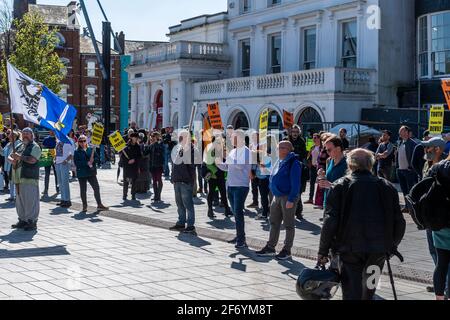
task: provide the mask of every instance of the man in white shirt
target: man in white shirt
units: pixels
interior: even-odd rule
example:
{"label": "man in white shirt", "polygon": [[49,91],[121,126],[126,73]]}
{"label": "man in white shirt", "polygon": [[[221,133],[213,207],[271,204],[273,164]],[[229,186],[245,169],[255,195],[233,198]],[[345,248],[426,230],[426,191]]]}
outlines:
{"label": "man in white shirt", "polygon": [[236,239],[231,242],[236,243],[236,249],[247,248],[245,232],[244,209],[246,199],[248,195],[252,168],[251,153],[249,149],[245,145],[245,133],[241,130],[237,130],[232,133],[231,139],[234,149],[229,153],[224,164],[219,158],[216,158],[216,164],[220,170],[228,172],[227,181],[227,188],[228,196],[233,214],[234,214],[236,223],[236,231],[237,235]]}
{"label": "man in white shirt", "polygon": [[64,142],[58,141],[56,148],[56,153],[55,166],[61,194],[61,202],[57,204],[63,208],[69,208],[72,206],[70,192],[70,182],[69,184],[70,176],[71,162],[73,158],[74,152],[73,146],[70,144],[65,144]]}

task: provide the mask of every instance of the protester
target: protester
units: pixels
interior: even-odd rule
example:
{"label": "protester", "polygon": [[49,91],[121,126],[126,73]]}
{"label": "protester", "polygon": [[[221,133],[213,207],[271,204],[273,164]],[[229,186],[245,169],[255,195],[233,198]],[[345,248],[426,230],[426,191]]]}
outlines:
{"label": "protester", "polygon": [[377,267],[381,275],[387,258],[397,252],[397,248],[405,235],[406,223],[400,210],[398,192],[389,182],[372,175],[372,171],[375,160],[373,154],[363,149],[357,149],[348,154],[347,161],[350,172],[349,176],[336,182],[331,188],[327,198],[326,216],[320,240],[320,247],[318,255],[318,264],[325,265],[329,260],[330,251],[334,259],[337,255],[342,263],[341,273],[343,300],[372,300],[376,290],[376,285],[370,288],[368,279],[373,273],[369,268]]}
{"label": "protester", "polygon": [[[329,156],[326,148],[325,143],[328,139],[334,136],[330,133],[324,133],[324,132],[320,134],[321,146],[320,153],[318,161],[318,168],[316,182],[320,182],[320,179],[324,179],[322,174],[319,178],[319,173],[326,172]],[[316,209],[323,210],[324,206],[325,189],[320,187],[319,183],[317,183],[317,189],[316,193],[315,202]]]}
{"label": "protester", "polygon": [[232,211],[235,217],[236,225],[236,238],[230,242],[236,243],[235,247],[238,249],[247,247],[245,231],[244,208],[246,199],[249,193],[250,177],[252,167],[251,160],[251,153],[248,147],[245,146],[245,133],[241,130],[235,130],[231,137],[232,146],[234,147],[228,155],[224,164],[219,158],[217,165],[219,169],[228,172],[227,179],[227,192],[230,202]]}
{"label": "protester", "polygon": [[[333,136],[325,142],[325,147],[330,159],[326,170],[320,169],[318,173],[319,179],[319,184],[320,188],[325,189],[324,198],[324,207],[326,208],[327,199],[328,193],[334,182],[341,178],[345,175],[348,168],[344,153],[344,149],[342,139],[335,136]],[[323,221],[323,218],[320,220]]]}
{"label": "protester", "polygon": [[190,132],[182,131],[179,136],[179,145],[172,151],[173,161],[171,180],[174,186],[175,197],[178,213],[178,220],[175,226],[170,228],[171,231],[178,231],[186,233],[196,234],[195,223],[195,212],[193,200],[193,196],[195,180],[195,170],[194,159],[196,150],[191,142]]}
{"label": "protester", "polygon": [[[308,153],[306,149],[306,143],[301,134],[301,130],[298,125],[294,125],[291,130],[288,140],[292,143],[294,150],[294,154],[296,154],[298,159],[302,165],[302,169],[306,164]],[[297,202],[296,215],[297,219],[302,220],[303,218],[303,204],[302,200]],[[301,193],[303,192],[303,185],[300,190]],[[306,181],[303,182],[306,183]]]}
{"label": "protester", "polygon": [[271,149],[271,140],[270,142],[271,137],[268,137],[267,142],[262,143],[257,151],[257,164],[253,165],[252,173],[254,172],[253,178],[258,180],[257,186],[261,200],[261,213],[257,215],[257,219],[267,220],[269,216],[270,212],[270,201],[271,197],[270,186],[270,178],[272,166]]}
{"label": "protester", "polygon": [[92,148],[88,148],[86,136],[79,136],[78,144],[78,148],[75,152],[74,157],[74,161],[77,171],[77,175],[80,187],[80,195],[82,202],[83,207],[82,212],[87,212],[88,207],[87,198],[87,183],[90,184],[94,192],[94,196],[97,203],[97,211],[106,211],[110,209],[106,207],[102,204],[100,193],[100,187],[97,178],[97,174],[96,165],[99,161],[98,155],[94,152]]}
{"label": "protester", "polygon": [[[45,167],[44,190],[42,194],[44,197],[48,197],[49,188],[49,184],[51,172],[52,168],[54,173],[55,183],[56,193],[59,194],[60,188],[59,190],[58,180],[55,163],[53,162],[51,166],[49,166]],[[56,150],[55,152],[57,142],[54,131],[50,131],[48,137],[44,139],[42,144],[43,148],[48,149],[51,155],[52,154],[55,158],[56,156]]]}
{"label": "protester", "polygon": [[446,144],[445,153],[450,154],[450,132],[449,132],[444,135],[444,140],[446,140]]}
{"label": "protester", "polygon": [[26,128],[22,130],[22,141],[18,146],[15,153],[10,153],[9,160],[13,163],[12,180],[16,187],[17,196],[16,201],[16,206],[19,222],[11,227],[14,229],[23,229],[26,231],[33,231],[37,230],[37,224],[40,208],[39,185],[39,160],[41,156],[41,150],[38,144],[34,140],[34,134],[32,128]]}
{"label": "protester", "polygon": [[16,150],[21,143],[21,136],[18,131],[14,131],[8,130],[8,138],[9,142],[4,148],[3,152],[5,159],[5,165],[4,169],[7,174],[8,180],[10,185],[9,189],[10,197],[6,200],[13,203],[16,199],[16,187],[13,181],[12,174],[13,167],[12,166],[12,162],[10,156],[13,152],[13,140]]}
{"label": "protester", "polygon": [[70,176],[71,162],[73,159],[73,145],[59,141],[58,142],[55,148],[56,152],[55,165],[61,193],[61,201],[57,205],[63,208],[69,208],[72,206],[70,194]]}
{"label": "protester", "polygon": [[142,156],[140,147],[138,144],[139,134],[134,132],[130,136],[130,140],[121,155],[121,159],[123,166],[123,177],[124,181],[123,186],[123,200],[127,202],[128,190],[131,183],[131,192],[132,200],[135,201],[137,192],[136,187],[136,182],[138,175],[138,161]]}
{"label": "protester", "polygon": [[[150,159],[148,151],[150,147],[146,142],[145,135],[144,133],[140,132],[139,137],[138,143],[141,150],[142,157],[138,158],[138,176],[136,180],[136,193],[143,194],[147,193],[150,189]],[[149,144],[152,142],[148,139]]]}
{"label": "protester", "polygon": [[376,153],[378,149],[379,146],[375,137],[371,136],[373,137],[369,137],[369,141],[368,144],[363,147],[363,148],[368,150],[374,153]]}
{"label": "protester", "polygon": [[[259,179],[256,175],[256,167],[255,165],[252,171],[253,175],[253,177],[251,181],[252,203],[246,207],[249,208],[259,208]],[[259,133],[257,132],[253,132],[251,136],[251,140],[249,146],[250,151],[254,154],[258,154],[260,148],[259,147]],[[259,161],[256,162],[259,163]]]}
{"label": "protester", "polygon": [[347,138],[347,129],[343,128],[342,127],[339,131],[339,136],[342,141],[343,151],[349,150],[350,144]]}
{"label": "protester", "polygon": [[163,185],[162,177],[164,169],[164,146],[161,140],[161,136],[159,132],[154,132],[151,136],[151,144],[148,150],[150,165],[150,170],[152,178],[153,184],[153,188],[154,198],[151,200],[156,203],[161,202],[161,196]]}
{"label": "protester", "polygon": [[[78,138],[76,135],[74,130],[72,129],[70,132],[68,137],[72,144],[73,150],[72,154],[74,154],[77,149]],[[73,161],[71,161],[71,167],[70,169],[72,173],[72,177],[71,180],[76,180],[76,167]]]}
{"label": "protester", "polygon": [[319,168],[319,158],[321,151],[321,142],[319,134],[313,134],[313,139],[314,145],[310,151],[308,157],[308,165],[310,173],[310,185],[309,200],[304,203],[306,204],[314,204],[315,188],[316,188],[317,176]]}
{"label": "protester", "polygon": [[[405,198],[408,195],[413,186],[418,182],[418,176],[416,172],[414,172],[412,165],[412,158],[414,150],[417,144],[411,139],[410,134],[411,130],[408,126],[404,126],[400,128],[399,133],[400,139],[401,139],[397,154],[396,161],[397,174],[401,189]],[[408,213],[409,211],[406,207],[401,211],[404,213]]]}
{"label": "protester", "polygon": [[204,163],[202,171],[206,171],[204,178],[209,184],[207,199],[208,209],[208,217],[212,219],[216,218],[213,208],[214,200],[216,193],[216,189],[218,189],[221,197],[221,201],[222,205],[225,209],[225,215],[227,218],[233,215],[228,204],[226,189],[226,183],[225,172],[218,168],[215,162],[216,157],[224,157],[224,145],[223,141],[220,136],[212,137],[212,142],[207,147],[205,151]]}
{"label": "protester", "polygon": [[264,249],[256,253],[258,256],[275,255],[275,249],[278,243],[282,222],[286,230],[286,238],[283,250],[275,257],[279,260],[286,260],[292,257],[291,251],[295,236],[295,213],[297,206],[297,202],[301,201],[300,197],[301,180],[301,167],[296,155],[293,151],[293,146],[291,142],[287,141],[283,141],[278,145],[279,161],[274,165],[270,180],[270,189],[275,196],[270,209],[270,235],[268,243]]}
{"label": "protester", "polygon": [[394,158],[394,146],[390,140],[392,136],[392,132],[385,130],[381,138],[381,142],[379,145],[378,149],[375,154],[376,159],[378,162],[377,175],[382,178],[389,180],[391,179],[391,175]]}

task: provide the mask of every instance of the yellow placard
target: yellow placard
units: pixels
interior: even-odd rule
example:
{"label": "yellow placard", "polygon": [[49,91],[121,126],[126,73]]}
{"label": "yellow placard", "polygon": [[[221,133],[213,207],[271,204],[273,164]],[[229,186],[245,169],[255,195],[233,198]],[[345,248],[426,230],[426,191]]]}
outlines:
{"label": "yellow placard", "polygon": [[3,116],[4,115],[0,114],[0,132],[3,132],[4,131],[4,127]]}
{"label": "yellow placard", "polygon": [[102,142],[103,138],[104,131],[104,127],[103,125],[99,123],[95,123],[93,127],[93,131],[91,139],[91,144],[95,146],[100,146]]}
{"label": "yellow placard", "polygon": [[431,110],[430,108],[430,113],[429,130],[431,135],[441,135],[444,129],[444,120],[445,110],[444,105],[432,105]]}
{"label": "yellow placard", "polygon": [[263,112],[260,117],[260,130],[266,130],[268,129],[269,121],[269,110],[267,110]]}
{"label": "yellow placard", "polygon": [[115,132],[109,136],[109,140],[116,152],[120,152],[124,150],[126,147],[126,143],[119,131],[117,131]]}

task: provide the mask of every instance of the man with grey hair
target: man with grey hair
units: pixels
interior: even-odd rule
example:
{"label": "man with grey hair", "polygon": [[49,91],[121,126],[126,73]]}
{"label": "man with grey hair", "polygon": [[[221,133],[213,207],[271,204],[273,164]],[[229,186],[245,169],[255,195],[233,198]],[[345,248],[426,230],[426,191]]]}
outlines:
{"label": "man with grey hair", "polygon": [[19,219],[18,223],[12,226],[13,229],[22,229],[26,231],[35,231],[37,228],[37,223],[40,209],[39,186],[39,160],[41,156],[41,150],[38,144],[34,140],[34,134],[32,128],[25,128],[22,132],[22,141],[18,146],[15,153],[12,153],[9,158],[13,165],[12,180],[16,187],[17,198],[16,199],[16,208]]}
{"label": "man with grey hair", "polygon": [[[387,258],[396,253],[397,249],[405,234],[406,222],[401,212],[398,193],[394,186],[386,180],[372,175],[372,171],[375,161],[374,156],[369,150],[357,149],[348,154],[347,159],[349,170],[349,175],[337,181],[330,190],[327,198],[326,215],[320,241],[320,247],[318,255],[318,264],[323,265],[328,264],[330,252],[334,261],[339,261],[338,265],[341,269],[343,300],[373,300],[377,285],[369,280],[375,269],[376,274],[381,274]],[[380,279],[375,279],[377,283]]]}

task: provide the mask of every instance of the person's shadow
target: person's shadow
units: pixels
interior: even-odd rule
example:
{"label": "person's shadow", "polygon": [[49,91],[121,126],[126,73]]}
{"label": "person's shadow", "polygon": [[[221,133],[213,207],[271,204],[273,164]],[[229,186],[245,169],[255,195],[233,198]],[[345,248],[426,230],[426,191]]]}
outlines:
{"label": "person's shadow", "polygon": [[55,216],[57,215],[68,214],[72,213],[69,209],[65,208],[57,207],[50,210],[50,215]]}
{"label": "person's shadow", "polygon": [[0,243],[5,242],[11,243],[12,244],[16,244],[26,242],[32,242],[34,237],[38,232],[37,231],[33,231],[27,232],[28,231],[19,230],[15,229],[17,230],[13,230],[10,234],[6,235],[0,236]]}
{"label": "person's shadow", "polygon": [[211,254],[215,254],[214,253],[204,248],[204,247],[212,245],[211,244],[211,243],[197,236],[196,236],[189,234],[181,233],[176,237],[179,241],[187,243],[192,246],[198,248]]}
{"label": "person's shadow", "polygon": [[98,218],[99,212],[91,213],[93,214],[88,214],[84,212],[79,212],[79,213],[72,216],[72,218],[79,221],[88,220],[93,223],[96,223],[103,222],[103,220]]}
{"label": "person's shadow", "polygon": [[[238,271],[246,272],[247,270],[247,266],[244,261],[250,261],[248,260],[254,261],[260,263],[268,263],[273,259],[269,257],[260,257],[255,254],[255,252],[250,249],[246,248],[243,249],[238,249],[238,252],[229,255],[230,258],[235,259],[237,258],[239,260],[238,262],[234,261],[232,262],[230,267],[233,269],[240,270]],[[243,256],[244,258],[239,257],[239,256]]]}
{"label": "person's shadow", "polygon": [[305,220],[300,221],[296,220],[296,225],[295,223],[296,228],[302,230],[306,231],[310,231],[312,235],[320,235],[322,230],[322,229],[320,226]]}

